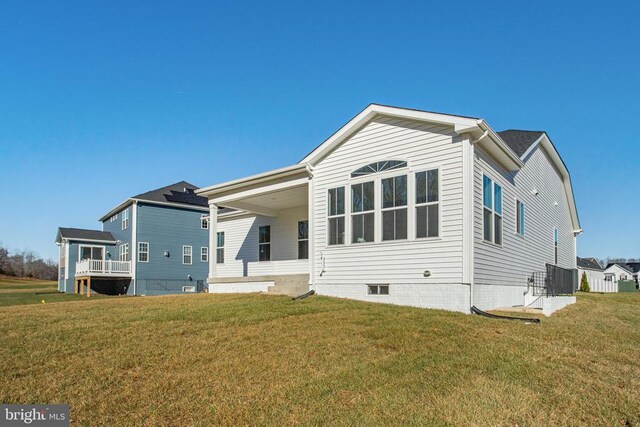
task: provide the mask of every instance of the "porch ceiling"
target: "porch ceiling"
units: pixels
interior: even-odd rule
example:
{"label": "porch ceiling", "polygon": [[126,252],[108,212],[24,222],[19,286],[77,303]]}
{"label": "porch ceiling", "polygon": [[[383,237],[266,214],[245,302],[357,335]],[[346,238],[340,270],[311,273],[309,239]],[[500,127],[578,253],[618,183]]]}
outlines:
{"label": "porch ceiling", "polygon": [[308,185],[305,184],[280,190],[235,199],[224,202],[223,206],[232,208],[239,209],[267,216],[277,216],[277,211],[308,205]]}

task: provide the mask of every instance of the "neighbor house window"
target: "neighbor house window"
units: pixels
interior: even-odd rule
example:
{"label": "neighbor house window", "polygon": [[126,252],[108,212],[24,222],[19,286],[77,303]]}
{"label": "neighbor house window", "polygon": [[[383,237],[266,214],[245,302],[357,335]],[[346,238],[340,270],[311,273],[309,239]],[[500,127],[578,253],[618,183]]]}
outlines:
{"label": "neighbor house window", "polygon": [[502,187],[486,176],[483,176],[483,214],[484,236],[484,240],[500,245],[502,244]]}
{"label": "neighbor house window", "polygon": [[374,192],[374,182],[370,181],[365,183],[351,184],[352,202],[351,218],[352,226],[352,243],[357,243],[374,242],[375,223],[374,219],[375,213]]}
{"label": "neighbor house window", "polygon": [[207,218],[201,218],[201,229],[208,229],[209,227],[209,222]]}
{"label": "neighbor house window", "polygon": [[138,261],[141,262],[149,262],[149,243],[145,242],[139,242],[138,245]]}
{"label": "neighbor house window", "polygon": [[259,226],[259,261],[271,261],[270,240],[270,225],[264,226]]}
{"label": "neighbor house window", "polygon": [[558,265],[559,251],[559,238],[558,229],[554,227],[554,257],[555,265]]}
{"label": "neighbor house window", "polygon": [[308,259],[309,255],[308,254],[308,220],[304,220],[302,221],[298,221],[298,259]]}
{"label": "neighbor house window", "polygon": [[92,246],[88,246],[80,245],[79,250],[79,259],[82,260],[88,259],[95,260],[103,260],[104,251],[103,247]]}
{"label": "neighbor house window", "polygon": [[122,213],[122,230],[124,230],[128,228],[129,226],[129,213],[128,209],[125,209]]}
{"label": "neighbor house window", "polygon": [[525,204],[520,201],[516,199],[516,228],[517,234],[524,236],[525,232]]}
{"label": "neighbor house window", "polygon": [[368,294],[371,295],[389,295],[389,285],[367,285],[368,289]]}
{"label": "neighbor house window", "polygon": [[130,244],[126,243],[119,246],[119,261],[129,261],[129,245]]}
{"label": "neighbor house window", "polygon": [[337,245],[344,244],[345,222],[345,191],[344,187],[339,187],[328,190],[328,245]]}
{"label": "neighbor house window", "polygon": [[184,264],[188,264],[188,265],[192,264],[192,246],[183,246],[183,255],[182,253],[183,258],[182,263]]}
{"label": "neighbor house window", "polygon": [[216,257],[216,263],[219,264],[224,264],[224,255],[225,237],[225,233],[223,232],[217,232],[217,236]]}
{"label": "neighbor house window", "polygon": [[425,172],[419,172],[415,174],[416,184],[416,238],[433,237],[439,237],[439,173],[437,169],[433,169]]}
{"label": "neighbor house window", "polygon": [[201,262],[208,262],[208,256],[209,254],[208,249],[210,248],[206,247],[201,247]]}
{"label": "neighbor house window", "polygon": [[403,175],[394,177],[382,179],[382,240],[399,240],[407,238],[407,175]]}
{"label": "neighbor house window", "polygon": [[117,219],[117,214],[115,214],[110,217],[110,222],[115,222]]}

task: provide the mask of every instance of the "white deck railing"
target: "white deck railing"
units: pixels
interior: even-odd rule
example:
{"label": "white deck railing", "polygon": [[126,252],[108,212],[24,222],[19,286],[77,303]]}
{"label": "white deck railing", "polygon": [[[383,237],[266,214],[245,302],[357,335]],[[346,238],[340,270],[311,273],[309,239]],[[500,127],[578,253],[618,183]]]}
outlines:
{"label": "white deck railing", "polygon": [[86,259],[76,263],[76,276],[91,275],[114,275],[127,276],[131,274],[131,261],[101,260],[96,260]]}
{"label": "white deck railing", "polygon": [[216,277],[246,277],[263,276],[282,275],[305,274],[309,273],[309,260],[284,260],[260,262],[249,262],[245,264],[241,261],[234,260],[225,262],[225,264],[218,264]]}

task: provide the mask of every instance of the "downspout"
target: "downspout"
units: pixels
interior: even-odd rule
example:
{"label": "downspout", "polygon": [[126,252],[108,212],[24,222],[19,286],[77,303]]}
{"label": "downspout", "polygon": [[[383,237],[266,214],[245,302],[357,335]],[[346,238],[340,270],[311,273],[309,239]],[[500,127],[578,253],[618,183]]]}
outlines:
{"label": "downspout", "polygon": [[311,165],[307,163],[306,166],[307,173],[309,174],[308,189],[308,204],[307,208],[308,212],[308,242],[309,246],[308,250],[309,260],[309,278],[308,283],[311,291],[315,291],[315,226],[314,213],[315,209],[314,196],[314,169]]}
{"label": "downspout", "polygon": [[137,295],[137,290],[138,286],[137,279],[137,201],[134,201],[132,205],[132,223],[131,227],[132,237],[132,247],[130,251],[131,257],[131,267],[132,277],[134,281],[134,290],[133,292],[134,296]]}

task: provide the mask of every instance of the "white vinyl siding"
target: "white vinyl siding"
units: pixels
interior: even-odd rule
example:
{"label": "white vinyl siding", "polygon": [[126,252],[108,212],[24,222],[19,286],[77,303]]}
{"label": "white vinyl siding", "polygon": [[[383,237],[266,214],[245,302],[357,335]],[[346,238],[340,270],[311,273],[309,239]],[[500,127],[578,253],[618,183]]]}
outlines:
{"label": "white vinyl siding", "polygon": [[[536,148],[530,155],[522,169],[516,173],[506,171],[490,158],[480,147],[476,147],[474,190],[475,203],[474,226],[475,233],[474,256],[474,280],[476,284],[526,286],[528,277],[534,272],[544,271],[547,263],[554,264],[554,250],[553,227],[557,225],[559,237],[559,253],[558,266],[569,269],[576,268],[575,241],[568,203],[561,177],[551,162],[543,147]],[[507,230],[516,230],[516,199],[526,205],[526,239],[514,233],[503,233],[503,248],[483,243],[483,173],[489,175],[502,187],[503,211],[503,223]]]}
{"label": "white vinyl siding", "polygon": [[[379,116],[367,124],[315,166],[314,179],[315,220],[313,220],[315,241],[314,279],[318,285],[339,285],[362,284],[362,293],[366,296],[366,284],[380,282],[394,284],[462,283],[462,146],[452,127],[435,124],[416,123],[412,121]],[[382,241],[382,215],[376,217],[376,231],[381,236],[373,243],[351,244],[352,225],[347,220],[345,244],[339,246],[329,245],[328,238],[327,204],[328,189],[350,185],[352,172],[370,163],[388,159],[398,159],[408,162],[405,170],[389,170],[365,177],[360,182],[373,179],[380,180],[401,174],[407,176],[407,197],[411,202],[407,211],[407,236],[404,240]],[[416,239],[415,198],[415,173],[431,169],[440,169],[440,211],[439,238],[431,240]],[[376,205],[381,206],[380,196],[382,191],[381,186],[376,189]],[[424,270],[430,270],[433,274],[428,278],[424,277]]]}
{"label": "white vinyl siding", "polygon": [[[256,215],[247,215],[231,218],[218,218],[217,231],[224,234],[224,264],[218,264],[216,273],[217,277],[240,277],[253,274],[262,265],[267,268],[270,262],[258,262],[258,249],[259,226],[266,225],[271,225],[271,261],[289,261],[294,265],[304,261],[298,261],[298,222],[302,219],[307,217],[307,206],[280,210],[277,217],[268,217]],[[279,271],[286,271],[286,266],[280,266]]]}

